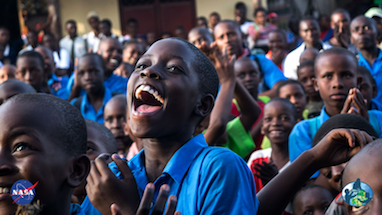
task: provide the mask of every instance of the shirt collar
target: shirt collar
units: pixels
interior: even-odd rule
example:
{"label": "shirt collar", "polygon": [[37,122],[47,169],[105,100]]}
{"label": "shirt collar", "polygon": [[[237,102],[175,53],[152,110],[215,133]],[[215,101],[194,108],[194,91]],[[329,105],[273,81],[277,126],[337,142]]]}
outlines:
{"label": "shirt collar", "polygon": [[239,57],[238,55],[237,59],[241,59],[240,58],[248,56],[250,54],[248,49],[247,48],[243,48],[243,52]]}
{"label": "shirt collar", "polygon": [[327,120],[331,117],[326,113],[325,108],[325,106],[323,106],[320,114],[320,123],[322,124]]}
{"label": "shirt collar", "polygon": [[193,161],[195,159],[202,149],[208,146],[206,142],[203,134],[199,134],[190,140],[178,150],[175,153],[167,164],[163,171],[163,173],[168,173],[176,182],[180,183],[187,172]]}
{"label": "shirt collar", "polygon": [[[199,134],[190,140],[179,149],[175,153],[171,158],[165,167],[162,173],[167,174],[178,183],[180,183],[186,174],[189,168],[194,160],[203,148],[208,147],[203,134]],[[145,174],[144,161],[144,148],[134,157],[129,161],[129,166],[131,170],[134,175],[139,174]],[[145,178],[145,180],[141,180],[137,181],[138,186],[144,189],[147,184],[147,176],[143,177],[138,177],[141,179]]]}
{"label": "shirt collar", "polygon": [[[101,108],[99,110],[97,114],[101,111],[103,111],[103,109],[105,106],[107,102],[108,101],[113,97],[112,93],[105,85],[105,91],[103,100],[103,104]],[[87,98],[87,94],[85,94],[82,100],[81,105],[81,110],[87,110],[91,104],[92,103],[88,102]]]}
{"label": "shirt collar", "polygon": [[[379,61],[382,60],[382,51],[378,48],[377,48],[379,53],[378,54],[377,59],[376,57],[375,61]],[[360,61],[364,61],[367,62],[365,58],[363,57],[361,52],[359,50],[358,54],[359,58]]]}
{"label": "shirt collar", "polygon": [[10,52],[10,46],[8,43],[5,47],[3,54],[3,56],[6,56],[4,57],[9,56]]}

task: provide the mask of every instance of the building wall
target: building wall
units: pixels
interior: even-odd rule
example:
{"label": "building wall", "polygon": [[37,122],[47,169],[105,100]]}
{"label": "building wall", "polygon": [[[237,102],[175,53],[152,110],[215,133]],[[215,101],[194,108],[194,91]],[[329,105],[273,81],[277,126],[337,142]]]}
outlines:
{"label": "building wall", "polygon": [[206,17],[208,21],[208,18],[210,13],[215,11],[219,13],[220,14],[222,19],[234,19],[234,8],[236,3],[240,1],[245,3],[247,6],[247,18],[253,20],[253,5],[252,0],[195,0],[196,7],[197,17],[202,16]]}
{"label": "building wall", "polygon": [[60,0],[60,12],[63,31],[63,36],[67,35],[65,28],[65,22],[70,19],[73,19],[77,21],[77,30],[79,35],[83,35],[91,30],[87,22],[87,15],[89,11],[93,11],[97,12],[101,20],[107,18],[111,20],[112,24],[112,32],[118,35],[121,35],[120,16],[118,0]]}

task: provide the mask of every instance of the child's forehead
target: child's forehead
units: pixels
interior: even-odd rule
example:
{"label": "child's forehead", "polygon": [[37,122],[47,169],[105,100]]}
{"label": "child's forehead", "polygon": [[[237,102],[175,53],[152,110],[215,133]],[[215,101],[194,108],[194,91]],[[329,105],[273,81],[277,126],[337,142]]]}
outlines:
{"label": "child's forehead", "polygon": [[241,60],[237,60],[234,65],[234,66],[238,67],[242,67],[244,68],[240,68],[243,69],[247,70],[254,69],[258,70],[258,67],[255,61],[250,59],[245,59]]}
{"label": "child's forehead", "polygon": [[82,56],[78,62],[78,67],[87,66],[98,67],[102,67],[102,65],[100,61],[98,60],[102,60],[101,59],[95,56],[84,56],[83,58]]}
{"label": "child's forehead", "polygon": [[[349,67],[350,66],[354,67],[354,71],[358,70],[357,69],[357,65],[350,56],[346,54],[341,54],[333,53],[331,54],[327,54],[323,56],[318,57],[316,60],[315,65],[316,71],[323,69],[324,67],[328,67],[340,65],[346,67],[347,70]],[[346,63],[343,62],[346,61]]]}
{"label": "child's forehead", "polygon": [[280,92],[285,91],[283,92],[288,92],[288,93],[292,91],[298,90],[303,92],[304,91],[301,85],[297,83],[287,83],[289,84],[285,84],[285,85],[280,87]]}
{"label": "child's forehead", "polygon": [[173,39],[165,39],[157,42],[152,45],[149,49],[143,56],[157,56],[167,58],[180,58],[187,63],[194,57],[194,53],[187,46],[184,42]]}

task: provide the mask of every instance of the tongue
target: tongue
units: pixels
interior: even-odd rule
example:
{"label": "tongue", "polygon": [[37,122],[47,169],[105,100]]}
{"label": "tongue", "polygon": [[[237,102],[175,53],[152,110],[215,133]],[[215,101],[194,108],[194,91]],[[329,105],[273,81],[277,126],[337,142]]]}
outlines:
{"label": "tongue", "polygon": [[155,99],[153,95],[145,91],[140,93],[140,99],[143,103],[154,106],[161,106],[162,104],[158,101]]}
{"label": "tongue", "polygon": [[145,104],[141,104],[143,105],[140,105],[137,109],[138,112],[143,113],[151,113],[156,111],[160,109],[162,107],[160,106],[153,106]]}

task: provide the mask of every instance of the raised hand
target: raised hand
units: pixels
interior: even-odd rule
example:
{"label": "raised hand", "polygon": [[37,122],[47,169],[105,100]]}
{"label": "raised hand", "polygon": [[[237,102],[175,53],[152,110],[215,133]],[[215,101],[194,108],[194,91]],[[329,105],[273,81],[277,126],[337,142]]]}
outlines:
{"label": "raised hand", "polygon": [[278,174],[278,169],[274,163],[272,161],[268,163],[264,161],[262,161],[262,164],[256,163],[253,168],[258,171],[258,175],[256,172],[254,175],[259,178],[261,179],[263,186],[264,186],[273,178]]}
{"label": "raised hand", "polygon": [[113,155],[112,159],[113,159],[121,173],[124,179],[118,179],[110,169],[109,170],[107,159],[109,158],[104,156],[99,156],[95,161],[91,163],[91,169],[88,177],[87,178],[87,183],[86,190],[90,201],[103,215],[110,214],[110,206],[115,202],[124,213],[125,214],[135,214],[139,205],[140,198],[135,180],[125,160],[120,159],[117,155]]}
{"label": "raised hand", "polygon": [[366,119],[367,120],[369,120],[368,110],[367,106],[366,101],[359,90],[360,89],[354,88],[353,88],[349,90],[349,93],[347,98],[345,101],[344,106],[341,112],[343,115],[343,113],[356,114],[360,115]]}
{"label": "raised hand", "polygon": [[[136,215],[149,215],[150,213],[151,205],[154,194],[155,188],[153,184],[149,183],[146,187],[141,201],[138,209],[136,213]],[[151,215],[162,215],[165,207],[166,201],[168,197],[169,193],[169,189],[168,185],[162,185],[160,190],[158,196],[156,203],[153,207],[153,211],[152,211]],[[176,196],[172,195],[173,196],[170,196],[167,202],[167,208],[165,214],[166,215],[180,215],[179,211],[175,212],[177,201],[177,200]],[[112,214],[115,215],[126,215],[129,213],[125,213],[116,205],[118,204],[112,204],[110,208]]]}
{"label": "raised hand", "polygon": [[337,165],[346,162],[367,144],[373,141],[372,137],[364,131],[362,131],[355,129],[335,129],[330,132],[314,147],[310,150],[314,158],[315,163],[319,165],[319,168]]}
{"label": "raised hand", "polygon": [[219,81],[221,84],[235,80],[234,69],[234,64],[236,59],[236,55],[235,55],[230,59],[227,53],[227,51],[225,48],[222,53],[219,48],[217,46],[215,42],[211,44],[211,51],[209,57],[215,68],[217,72],[219,77]]}

